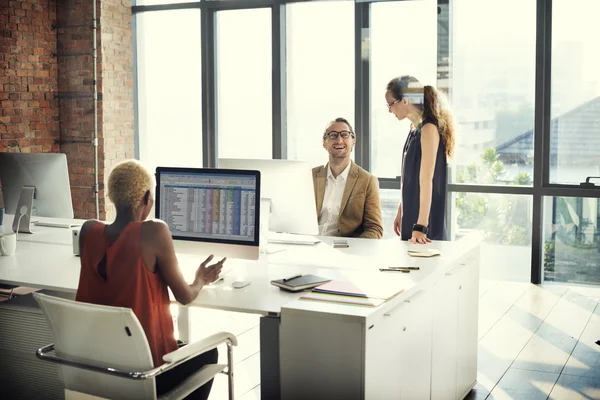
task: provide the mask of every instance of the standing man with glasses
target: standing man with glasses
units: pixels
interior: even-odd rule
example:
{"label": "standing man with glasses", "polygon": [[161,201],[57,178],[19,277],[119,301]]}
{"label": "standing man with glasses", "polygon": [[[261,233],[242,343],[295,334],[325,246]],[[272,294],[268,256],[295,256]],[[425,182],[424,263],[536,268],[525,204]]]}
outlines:
{"label": "standing man with glasses", "polygon": [[369,238],[378,239],[383,236],[382,215],[379,194],[379,186],[377,178],[354,163],[351,159],[351,153],[356,141],[355,135],[349,122],[343,118],[338,118],[328,124],[323,136],[323,146],[329,154],[329,161],[326,165],[313,168],[313,180],[320,235]]}

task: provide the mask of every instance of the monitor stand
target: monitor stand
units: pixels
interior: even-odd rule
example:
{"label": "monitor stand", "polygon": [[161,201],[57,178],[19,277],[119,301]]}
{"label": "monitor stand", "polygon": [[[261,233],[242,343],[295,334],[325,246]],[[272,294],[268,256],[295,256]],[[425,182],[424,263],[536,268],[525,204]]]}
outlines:
{"label": "monitor stand", "polygon": [[27,233],[35,233],[31,229],[31,217],[33,206],[33,202],[35,191],[35,186],[23,186],[17,206],[12,228],[14,232]]}
{"label": "monitor stand", "polygon": [[260,198],[260,219],[259,230],[260,228],[259,237],[259,252],[262,254],[269,254],[268,247],[268,239],[269,225],[271,209],[271,198]]}

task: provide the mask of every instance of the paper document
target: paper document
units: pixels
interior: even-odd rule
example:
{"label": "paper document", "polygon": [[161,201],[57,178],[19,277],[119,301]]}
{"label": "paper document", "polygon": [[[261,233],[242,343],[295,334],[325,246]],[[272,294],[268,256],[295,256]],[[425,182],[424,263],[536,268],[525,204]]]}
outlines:
{"label": "paper document", "polygon": [[425,248],[421,250],[419,249],[412,249],[408,250],[408,255],[414,257],[430,257],[437,256],[441,255],[440,251],[436,249],[430,249]]}
{"label": "paper document", "polygon": [[294,244],[309,245],[317,244],[321,241],[313,236],[307,235],[292,234],[273,232],[268,232],[268,242],[271,243]]}
{"label": "paper document", "polygon": [[397,295],[403,291],[403,288],[398,286],[397,282],[381,280],[369,281],[352,282],[348,281],[332,281],[319,286],[312,290],[315,292],[347,296],[381,299],[386,300]]}
{"label": "paper document", "polygon": [[309,300],[323,301],[327,302],[342,303],[352,305],[357,305],[374,307],[378,306],[386,301],[385,299],[362,297],[341,295],[315,292],[310,292],[300,297],[300,299]]}

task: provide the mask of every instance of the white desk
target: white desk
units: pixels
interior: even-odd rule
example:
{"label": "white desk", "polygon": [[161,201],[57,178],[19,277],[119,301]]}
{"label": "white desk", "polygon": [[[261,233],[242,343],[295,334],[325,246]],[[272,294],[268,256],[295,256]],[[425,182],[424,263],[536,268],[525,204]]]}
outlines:
{"label": "white desk", "polygon": [[[227,260],[232,269],[222,282],[203,289],[191,305],[224,310],[261,314],[261,378],[262,398],[388,398],[390,393],[400,394],[400,398],[461,399],[476,382],[476,365],[479,246],[477,241],[467,237],[458,242],[439,242],[429,245],[441,250],[443,256],[430,259],[410,258],[405,251],[411,245],[396,238],[386,240],[348,239],[349,249],[332,249],[330,238],[321,238],[323,242],[313,246],[285,245],[285,251],[261,257],[259,261]],[[72,254],[71,242],[65,243],[70,230],[57,228],[43,228],[51,233],[29,235],[26,242],[20,233],[16,254],[10,257],[0,257],[0,283],[20,285],[75,293],[78,284],[80,260]],[[372,308],[298,300],[300,294],[285,292],[270,284],[271,280],[293,275],[297,273],[310,273],[336,280],[368,280],[396,281],[404,292],[378,307]],[[188,254],[177,254],[185,276],[190,280],[203,257]],[[394,265],[415,265],[421,268],[408,274],[379,272],[379,268]],[[250,280],[252,284],[242,289],[232,289],[230,283],[236,280]],[[453,378],[448,379],[447,371],[454,371]],[[448,341],[457,343],[447,350]],[[460,294],[458,286],[468,288]],[[402,330],[409,321],[410,330]],[[402,338],[402,331],[412,333]],[[404,360],[414,360],[412,365]]]}

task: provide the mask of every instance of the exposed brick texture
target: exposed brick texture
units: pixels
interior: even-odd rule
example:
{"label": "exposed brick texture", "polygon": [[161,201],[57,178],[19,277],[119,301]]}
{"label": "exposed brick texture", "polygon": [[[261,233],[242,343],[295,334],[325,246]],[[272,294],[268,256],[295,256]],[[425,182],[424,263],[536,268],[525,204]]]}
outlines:
{"label": "exposed brick texture", "polygon": [[[133,99],[133,53],[131,5],[129,1],[117,0],[103,0],[102,5],[102,68],[103,95],[104,157],[104,169],[109,172],[115,164],[124,159],[134,157],[134,136]],[[112,208],[107,208],[109,215],[113,212]],[[104,174],[104,181],[107,182],[108,174]],[[112,204],[107,201],[107,206]]]}
{"label": "exposed brick texture", "polygon": [[53,1],[43,0],[30,0],[28,1],[2,1],[0,8],[0,137],[0,151],[43,152],[55,152],[59,150],[58,145],[54,144],[54,139],[59,137],[59,115],[58,104],[54,97],[58,87],[58,67],[56,59],[50,56],[56,51],[57,41],[56,34],[51,27],[56,18],[56,9]]}
{"label": "exposed brick texture", "polygon": [[[95,218],[94,179],[94,149],[92,140],[94,135],[93,68],[93,46],[92,13],[93,4],[91,0],[16,0],[0,2],[0,102],[0,151],[43,152],[62,152],[67,155],[75,216],[79,218]],[[99,143],[98,150],[100,219],[111,218],[112,214],[107,201],[104,188],[110,169],[117,162],[134,156],[133,95],[133,59],[130,0],[97,0],[97,79],[99,95],[97,121]],[[61,146],[54,139],[63,141]]]}

